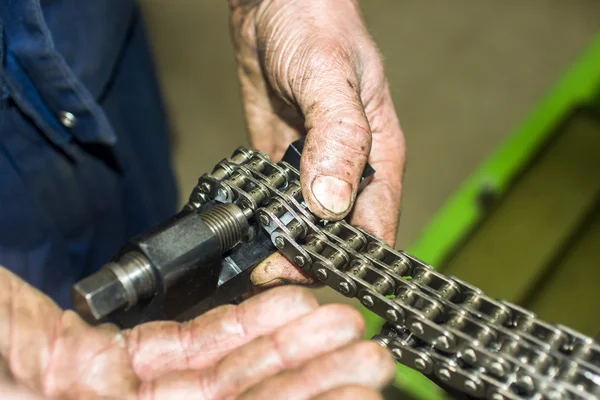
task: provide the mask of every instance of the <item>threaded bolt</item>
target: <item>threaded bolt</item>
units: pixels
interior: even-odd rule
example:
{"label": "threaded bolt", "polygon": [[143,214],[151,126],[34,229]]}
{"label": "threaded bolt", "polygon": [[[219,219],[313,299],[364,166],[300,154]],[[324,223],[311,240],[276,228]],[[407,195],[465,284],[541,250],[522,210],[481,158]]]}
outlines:
{"label": "threaded bolt", "polygon": [[249,228],[246,217],[239,207],[230,203],[225,204],[218,204],[201,214],[202,220],[206,223],[209,228],[217,237],[219,241],[222,254],[229,250],[239,243],[246,234]]}

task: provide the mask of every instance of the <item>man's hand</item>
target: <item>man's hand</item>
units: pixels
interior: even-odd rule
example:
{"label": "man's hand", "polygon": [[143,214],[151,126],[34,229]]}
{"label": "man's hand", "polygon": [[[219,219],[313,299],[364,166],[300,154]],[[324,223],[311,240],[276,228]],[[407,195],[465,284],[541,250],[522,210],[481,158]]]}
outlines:
{"label": "man's hand", "polygon": [[[304,197],[314,214],[329,220],[343,219],[352,211],[352,222],[369,230],[392,244],[395,240],[400,205],[404,159],[404,139],[393,105],[380,56],[363,23],[356,0],[230,0],[232,31],[235,45],[244,109],[253,146],[268,153],[272,158],[279,159],[289,144],[301,135],[308,134],[301,165],[301,177]],[[269,259],[254,271],[252,278],[257,285],[277,284],[286,281],[307,283],[311,281],[277,255]],[[356,193],[360,177],[367,161],[376,169],[375,178],[356,200]]]}
{"label": "man's hand", "polygon": [[70,311],[62,311],[46,297],[0,266],[0,399],[36,399],[44,397],[66,399],[124,398],[131,399],[308,399],[380,399],[377,389],[388,383],[393,374],[394,364],[388,352],[373,342],[361,341],[363,323],[358,313],[347,306],[331,305],[318,308],[315,298],[303,289],[292,287],[273,289],[250,299],[238,306],[226,306],[215,309],[188,323],[158,322],[145,324],[128,331],[121,331],[111,324],[92,328]]}

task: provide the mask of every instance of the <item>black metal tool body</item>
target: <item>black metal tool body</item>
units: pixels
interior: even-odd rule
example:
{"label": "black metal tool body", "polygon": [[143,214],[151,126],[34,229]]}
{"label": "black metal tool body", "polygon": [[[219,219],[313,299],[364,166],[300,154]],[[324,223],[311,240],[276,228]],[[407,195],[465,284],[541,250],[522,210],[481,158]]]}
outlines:
{"label": "black metal tool body", "polygon": [[[193,306],[198,314],[230,301],[252,289],[246,272],[276,250],[267,235],[257,230],[252,242],[240,242],[233,248],[222,253],[218,237],[203,219],[204,213],[220,205],[212,203],[193,210],[183,210],[171,219],[128,241],[113,258],[111,262],[95,274],[77,283],[73,290],[73,298],[76,309],[91,323],[111,321],[124,328],[128,328],[144,322],[166,319],[177,319]],[[220,289],[219,297],[214,295]]]}

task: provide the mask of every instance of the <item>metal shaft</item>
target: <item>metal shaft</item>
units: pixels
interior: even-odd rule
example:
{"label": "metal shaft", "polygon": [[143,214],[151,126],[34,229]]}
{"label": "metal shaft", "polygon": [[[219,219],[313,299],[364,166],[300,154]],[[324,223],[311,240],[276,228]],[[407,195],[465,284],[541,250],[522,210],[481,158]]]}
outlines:
{"label": "metal shaft", "polygon": [[[150,299],[160,290],[166,291],[178,281],[188,275],[191,269],[215,267],[214,260],[220,258],[222,254],[234,247],[247,236],[249,227],[246,215],[238,206],[230,203],[216,205],[205,212],[185,211],[184,215],[177,216],[160,228],[140,236],[122,250],[113,262],[107,264],[94,274],[77,283],[72,289],[72,298],[76,310],[90,322],[97,322],[112,314],[122,310],[126,310]],[[208,272],[206,276],[215,275]]]}
{"label": "metal shaft", "polygon": [[247,235],[249,226],[246,216],[242,210],[234,204],[229,203],[215,206],[200,214],[200,216],[214,234],[218,237],[221,251],[223,253],[231,249]]}

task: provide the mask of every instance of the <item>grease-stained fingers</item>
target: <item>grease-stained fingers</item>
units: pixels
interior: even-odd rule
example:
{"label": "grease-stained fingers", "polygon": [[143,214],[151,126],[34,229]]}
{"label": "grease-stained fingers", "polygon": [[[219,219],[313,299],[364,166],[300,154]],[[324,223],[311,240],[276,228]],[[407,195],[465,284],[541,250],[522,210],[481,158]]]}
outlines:
{"label": "grease-stained fingers", "polygon": [[349,385],[359,385],[374,389],[381,389],[391,381],[395,370],[395,364],[388,350],[373,342],[362,341],[347,346],[338,350],[315,358],[303,365],[295,369],[287,370],[261,382],[242,394],[238,399],[243,400],[267,399],[274,400],[300,400],[309,399],[337,388]]}
{"label": "grease-stained fingers", "polygon": [[[123,350],[124,343],[115,326],[98,329],[91,327],[72,311],[63,311],[46,296],[11,272],[0,267],[0,322],[0,354],[9,361],[10,371],[15,381],[49,397],[60,397],[68,393],[71,398],[76,396],[72,393],[95,393],[99,396],[113,397],[117,394],[126,392],[136,385],[137,379],[128,368],[129,362],[127,355]],[[109,371],[122,371],[118,374],[105,373]],[[101,380],[92,371],[98,374],[104,374]]]}
{"label": "grease-stained fingers", "polygon": [[364,331],[364,323],[359,313],[351,307],[342,305],[327,305],[315,311],[241,347],[224,358],[213,368],[205,369],[199,372],[189,371],[182,373],[173,373],[150,384],[145,384],[140,391],[142,398],[160,398],[164,395],[177,391],[186,398],[202,400],[235,396],[252,386],[282,371],[296,367],[314,358],[343,347],[360,339]]}
{"label": "grease-stained fingers", "polygon": [[316,282],[311,273],[306,272],[295,266],[286,258],[281,253],[274,253],[258,265],[251,273],[251,281],[256,286],[262,288],[272,287],[291,283],[301,285],[312,285]]}
{"label": "grease-stained fingers", "polygon": [[251,298],[237,306],[224,306],[213,310],[185,324],[173,322],[158,322],[141,325],[126,333],[128,348],[134,370],[141,379],[149,380],[168,372],[189,369],[197,370],[214,364],[237,348],[264,334],[268,334],[282,326],[313,311],[319,305],[315,297],[306,289],[292,286],[272,289]]}

